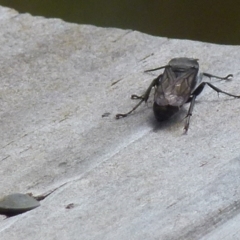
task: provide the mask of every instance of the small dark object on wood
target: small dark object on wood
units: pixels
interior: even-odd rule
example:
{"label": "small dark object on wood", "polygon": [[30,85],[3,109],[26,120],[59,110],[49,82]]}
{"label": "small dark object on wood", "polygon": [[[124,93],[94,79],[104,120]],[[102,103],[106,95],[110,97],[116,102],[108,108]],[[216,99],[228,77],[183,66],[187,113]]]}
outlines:
{"label": "small dark object on wood", "polygon": [[228,80],[234,75],[230,74],[225,77],[221,77],[206,73],[201,73],[199,76],[199,81],[197,76],[199,69],[198,59],[184,58],[173,58],[168,64],[168,65],[153,69],[145,71],[146,72],[154,71],[161,69],[165,69],[164,72],[154,79],[146,91],[142,96],[134,95],[131,96],[131,99],[140,99],[140,102],[130,111],[124,114],[117,114],[116,119],[122,118],[127,116],[135,110],[141,105],[143,101],[147,102],[151,91],[154,86],[155,90],[153,109],[155,116],[158,121],[163,121],[168,119],[181,109],[181,107],[186,103],[190,102],[190,106],[188,112],[186,116],[186,122],[184,127],[185,133],[188,131],[190,120],[195,102],[196,98],[202,91],[207,84],[211,88],[218,93],[222,93],[236,98],[240,98],[240,96],[234,95],[221,90],[210,83],[201,81],[203,76],[211,78],[212,77],[223,80]]}
{"label": "small dark object on wood", "polygon": [[102,114],[102,118],[107,117],[111,114],[109,112],[105,112],[107,113]]}
{"label": "small dark object on wood", "polygon": [[65,208],[67,209],[71,209],[75,207],[75,204],[73,203],[68,204]]}

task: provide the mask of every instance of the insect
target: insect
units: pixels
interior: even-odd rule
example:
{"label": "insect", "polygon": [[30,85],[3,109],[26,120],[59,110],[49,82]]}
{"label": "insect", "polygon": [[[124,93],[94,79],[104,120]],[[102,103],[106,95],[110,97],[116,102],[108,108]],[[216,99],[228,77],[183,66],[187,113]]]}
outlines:
{"label": "insect", "polygon": [[198,59],[184,58],[172,58],[167,65],[153,69],[147,70],[145,72],[155,71],[161,69],[165,71],[152,81],[145,93],[141,96],[135,95],[135,94],[131,96],[131,99],[140,99],[140,102],[130,111],[124,114],[117,114],[116,119],[128,116],[130,114],[140,106],[144,101],[147,102],[151,91],[154,86],[155,90],[153,109],[155,117],[159,121],[163,121],[168,119],[180,110],[182,106],[186,103],[191,103],[186,116],[186,120],[184,128],[185,134],[188,130],[196,98],[202,91],[206,85],[207,85],[219,94],[220,93],[237,98],[240,98],[240,96],[234,95],[221,90],[210,83],[202,81],[203,76],[225,80],[229,80],[234,75],[230,74],[225,77],[221,77],[206,73],[202,73],[198,75],[199,68]]}

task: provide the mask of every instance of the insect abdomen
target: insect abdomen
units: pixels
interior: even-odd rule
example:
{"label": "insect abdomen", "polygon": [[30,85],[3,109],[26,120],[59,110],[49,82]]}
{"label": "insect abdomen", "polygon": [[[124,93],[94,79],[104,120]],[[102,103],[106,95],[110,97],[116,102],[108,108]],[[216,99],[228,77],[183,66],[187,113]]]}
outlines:
{"label": "insect abdomen", "polygon": [[164,106],[160,106],[155,102],[154,101],[153,108],[153,109],[155,117],[158,121],[163,121],[168,119],[172,116],[179,111],[179,107],[177,106],[166,105]]}

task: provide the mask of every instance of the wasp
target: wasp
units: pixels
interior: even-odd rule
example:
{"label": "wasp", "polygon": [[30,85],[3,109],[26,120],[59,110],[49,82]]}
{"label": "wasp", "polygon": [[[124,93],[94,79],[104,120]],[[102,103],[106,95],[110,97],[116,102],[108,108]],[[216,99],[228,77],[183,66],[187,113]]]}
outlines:
{"label": "wasp", "polygon": [[135,94],[131,96],[131,99],[140,99],[139,103],[130,111],[124,114],[117,114],[116,119],[128,116],[130,114],[140,106],[143,102],[147,102],[152,88],[155,88],[154,100],[153,107],[154,115],[158,121],[163,121],[168,119],[180,110],[185,103],[190,103],[190,105],[186,116],[186,120],[184,128],[186,134],[188,130],[196,98],[202,91],[206,85],[207,85],[219,94],[220,93],[236,98],[240,98],[240,96],[234,95],[226,92],[216,87],[211,83],[202,81],[204,76],[223,80],[228,80],[234,76],[230,74],[225,77],[221,77],[217,76],[207,73],[202,73],[198,75],[199,69],[198,59],[186,58],[172,58],[167,65],[153,69],[147,70],[145,72],[155,71],[160,69],[164,69],[164,72],[154,79],[151,83],[148,88],[142,96],[135,95]]}

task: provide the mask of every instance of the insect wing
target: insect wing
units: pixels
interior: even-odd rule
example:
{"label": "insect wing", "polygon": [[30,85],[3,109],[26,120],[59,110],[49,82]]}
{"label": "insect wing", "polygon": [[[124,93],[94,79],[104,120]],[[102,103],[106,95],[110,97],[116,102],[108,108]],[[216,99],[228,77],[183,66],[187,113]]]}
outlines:
{"label": "insect wing", "polygon": [[184,103],[186,103],[195,87],[197,82],[197,78],[196,77],[198,70],[195,68],[190,68],[183,71],[173,71],[171,67],[167,67],[162,75],[159,76],[159,84],[156,90],[155,95],[155,102],[160,106],[165,106],[169,105],[173,106],[177,106],[181,107]]}

